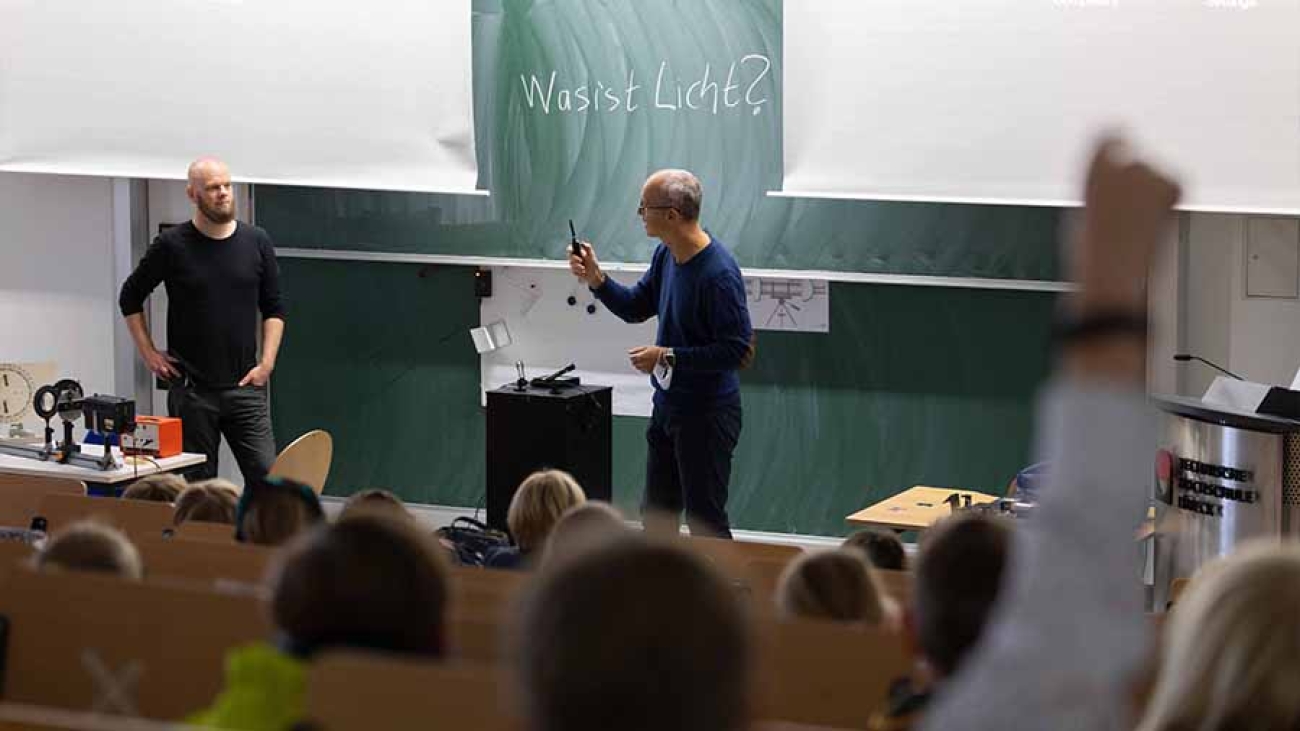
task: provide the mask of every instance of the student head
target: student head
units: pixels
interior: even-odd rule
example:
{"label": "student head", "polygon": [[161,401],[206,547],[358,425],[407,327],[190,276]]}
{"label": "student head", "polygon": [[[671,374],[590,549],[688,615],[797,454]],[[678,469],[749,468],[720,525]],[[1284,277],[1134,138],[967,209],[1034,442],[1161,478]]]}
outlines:
{"label": "student head", "polygon": [[1300,545],[1272,543],[1247,545],[1228,558],[1203,568],[1168,619],[1160,670],[1140,731],[1228,731],[1238,729],[1300,729],[1300,695],[1296,691],[1296,678],[1300,676]]}
{"label": "student head", "polygon": [[80,571],[104,573],[130,579],[140,579],[143,574],[143,565],[137,549],[123,533],[115,528],[95,521],[78,521],[55,533],[35,558],[35,565],[42,571],[57,570]]}
{"label": "student head", "polygon": [[857,531],[846,538],[841,546],[845,548],[859,551],[873,567],[883,570],[901,571],[906,569],[906,559],[903,544],[895,532],[870,528]]}
{"label": "student head", "polygon": [[575,506],[585,502],[585,494],[571,475],[561,470],[548,469],[535,472],[522,482],[511,501],[507,514],[507,524],[514,539],[521,551],[526,553],[542,547],[556,523],[564,513]]}
{"label": "student head", "polygon": [[388,490],[378,489],[365,489],[352,494],[347,500],[339,516],[344,517],[362,512],[382,512],[401,519],[414,519],[413,515],[408,511],[402,500]]}
{"label": "student head", "polygon": [[649,177],[642,188],[639,210],[647,236],[658,238],[675,238],[698,227],[703,195],[702,186],[698,178],[688,171],[668,169],[656,172]]}
{"label": "student head", "polygon": [[923,538],[915,572],[910,625],[915,642],[931,670],[940,678],[952,675],[979,638],[998,594],[1011,539],[1010,527],[1004,519],[970,513],[945,519],[927,531]]}
{"label": "student head", "polygon": [[543,566],[551,566],[554,562],[565,560],[605,541],[628,535],[629,530],[622,514],[609,503],[597,500],[588,500],[566,511],[552,529],[546,543],[543,559]]}
{"label": "student head", "polygon": [[183,478],[172,473],[158,473],[138,479],[127,488],[122,495],[122,499],[159,502],[173,504],[188,485]]}
{"label": "student head", "polygon": [[197,521],[228,524],[234,525],[237,502],[239,498],[237,490],[233,484],[221,479],[212,479],[192,484],[176,499],[173,520],[174,525],[180,525],[188,521]]}
{"label": "student head", "polygon": [[286,543],[296,535],[324,520],[324,513],[318,497],[309,486],[289,479],[274,477],[268,477],[249,482],[239,500],[236,511],[236,540],[257,545],[276,546]]}
{"label": "student head", "polygon": [[736,731],[748,727],[750,644],[746,619],[730,584],[701,559],[681,547],[628,535],[545,569],[524,599],[514,638],[519,652],[516,665],[518,697],[528,731]]}
{"label": "student head", "polygon": [[227,224],[236,218],[236,206],[234,197],[230,171],[224,162],[210,157],[196,159],[188,168],[186,193],[197,209],[207,220],[214,224]]}
{"label": "student head", "polygon": [[433,657],[443,655],[445,647],[444,619],[448,597],[448,572],[443,552],[431,534],[421,532],[413,522],[378,513],[365,513],[343,517],[333,524],[322,523],[300,535],[288,546],[269,574],[272,620],[289,652],[305,658],[324,648],[344,646]]}
{"label": "student head", "polygon": [[842,549],[806,553],[793,560],[783,573],[778,584],[776,602],[779,613],[784,617],[860,623],[875,627],[893,627],[897,620],[897,608],[881,588],[870,566],[859,552]]}

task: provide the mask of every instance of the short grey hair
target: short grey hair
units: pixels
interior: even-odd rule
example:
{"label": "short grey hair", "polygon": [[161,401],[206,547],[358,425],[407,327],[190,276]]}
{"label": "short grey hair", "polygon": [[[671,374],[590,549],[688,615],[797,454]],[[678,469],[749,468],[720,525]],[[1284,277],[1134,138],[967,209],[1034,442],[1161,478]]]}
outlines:
{"label": "short grey hair", "polygon": [[670,205],[682,215],[687,221],[693,221],[699,218],[703,197],[702,184],[695,175],[685,170],[670,170],[661,170],[655,175],[659,177],[666,204]]}

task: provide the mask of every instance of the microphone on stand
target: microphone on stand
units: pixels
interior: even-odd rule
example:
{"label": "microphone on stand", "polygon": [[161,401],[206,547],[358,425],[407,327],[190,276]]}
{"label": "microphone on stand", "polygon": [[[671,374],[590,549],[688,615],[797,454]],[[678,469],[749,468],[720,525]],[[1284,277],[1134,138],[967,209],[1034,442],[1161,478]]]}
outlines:
{"label": "microphone on stand", "polygon": [[1208,360],[1192,354],[1180,353],[1173,356],[1174,360],[1179,362],[1198,361],[1234,379],[1244,381],[1245,379],[1238,375]]}

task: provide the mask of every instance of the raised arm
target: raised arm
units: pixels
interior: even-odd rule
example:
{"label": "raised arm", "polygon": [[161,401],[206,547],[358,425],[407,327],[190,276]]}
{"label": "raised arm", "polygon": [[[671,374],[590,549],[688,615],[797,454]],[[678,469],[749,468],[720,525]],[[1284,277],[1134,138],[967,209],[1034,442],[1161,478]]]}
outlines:
{"label": "raised arm", "polygon": [[924,724],[924,729],[1009,729],[1131,729],[1133,722],[1128,704],[1133,677],[1149,651],[1147,625],[1142,611],[1139,550],[1132,537],[1145,511],[1156,440],[1156,422],[1144,396],[1146,297],[1144,282],[1151,258],[1179,194],[1177,185],[1143,164],[1126,160],[1120,144],[1107,140],[1098,147],[1088,173],[1083,227],[1071,253],[1080,292],[1066,303],[1057,374],[1039,408],[1039,450],[1052,466],[1038,511],[1018,530],[1009,579],[983,641],[958,674],[941,691]]}
{"label": "raised arm", "polygon": [[570,254],[570,270],[590,288],[595,295],[611,312],[624,321],[632,323],[643,322],[657,315],[657,293],[658,271],[664,251],[657,252],[651,266],[633,286],[627,287],[605,275],[601,269],[592,246],[584,241],[581,256]]}

